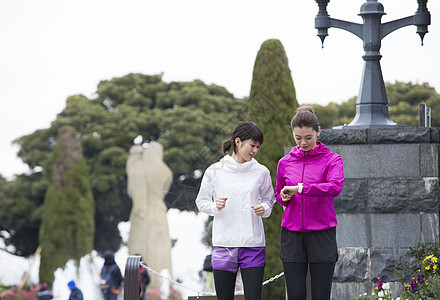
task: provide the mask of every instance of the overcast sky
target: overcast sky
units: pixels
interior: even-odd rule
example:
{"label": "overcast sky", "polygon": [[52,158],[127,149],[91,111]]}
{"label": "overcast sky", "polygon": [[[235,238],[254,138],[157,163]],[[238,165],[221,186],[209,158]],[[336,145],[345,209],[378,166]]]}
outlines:
{"label": "overcast sky", "polygon": [[[11,145],[12,140],[40,129],[47,128],[64,107],[67,96],[81,93],[93,99],[99,81],[136,72],[150,75],[163,73],[165,81],[190,81],[198,79],[225,87],[237,97],[249,96],[253,65],[261,44],[268,39],[275,38],[281,41],[286,51],[299,103],[318,103],[324,105],[332,101],[339,103],[357,95],[363,66],[363,54],[362,41],[351,33],[338,29],[331,28],[323,48],[314,28],[314,18],[318,11],[315,0],[74,0],[0,0],[0,120],[1,124],[0,145],[0,173],[9,178],[14,174],[24,172],[26,168],[16,156],[17,148]],[[414,25],[395,31],[382,40],[382,70],[385,81],[392,82],[398,81],[418,83],[427,82],[440,93],[440,0],[427,2],[432,19],[422,47]],[[358,14],[363,1],[353,0],[331,0],[328,6],[329,15],[333,18],[362,23],[362,19]],[[417,0],[381,0],[386,13],[381,22],[386,22],[414,14],[417,8]]]}

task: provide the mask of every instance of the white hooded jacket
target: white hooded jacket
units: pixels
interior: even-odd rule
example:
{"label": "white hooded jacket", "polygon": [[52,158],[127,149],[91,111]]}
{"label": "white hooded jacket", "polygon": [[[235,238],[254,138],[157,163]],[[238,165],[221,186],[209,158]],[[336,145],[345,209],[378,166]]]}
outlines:
{"label": "white hooded jacket", "polygon": [[[218,162],[213,164],[206,170],[202,180],[200,189],[196,201],[197,206],[200,211],[208,214],[214,216],[212,238],[213,246],[230,247],[261,247],[265,246],[265,237],[262,219],[254,213],[251,205],[258,204],[262,205],[265,211],[262,217],[266,218],[270,216],[275,200],[274,190],[272,184],[269,170],[264,166],[258,163],[255,159],[241,164],[237,163],[231,156],[226,155]],[[225,208],[220,211],[216,208],[215,201],[219,197],[227,197]]]}

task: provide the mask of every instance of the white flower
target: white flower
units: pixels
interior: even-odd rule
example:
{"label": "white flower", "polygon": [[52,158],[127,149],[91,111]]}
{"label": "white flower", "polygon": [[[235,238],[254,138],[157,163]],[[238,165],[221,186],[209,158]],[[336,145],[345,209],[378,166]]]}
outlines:
{"label": "white flower", "polygon": [[388,281],[387,283],[383,283],[383,286],[382,286],[384,290],[389,290],[390,288],[390,284]]}
{"label": "white flower", "polygon": [[[384,296],[384,292],[383,291],[379,291],[378,294],[379,297],[383,297]],[[380,298],[379,300],[381,300]]]}

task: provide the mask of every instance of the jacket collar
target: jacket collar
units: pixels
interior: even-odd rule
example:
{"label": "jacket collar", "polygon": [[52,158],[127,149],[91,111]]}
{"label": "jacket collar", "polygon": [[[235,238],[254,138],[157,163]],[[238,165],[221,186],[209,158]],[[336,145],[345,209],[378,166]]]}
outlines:
{"label": "jacket collar", "polygon": [[308,151],[304,151],[298,146],[293,147],[290,152],[290,155],[297,157],[311,156],[315,156],[323,154],[330,152],[330,150],[323,144],[319,141],[317,141],[317,146],[312,150]]}
{"label": "jacket collar", "polygon": [[251,168],[257,162],[253,157],[252,160],[241,164],[235,161],[231,156],[227,154],[219,161],[225,166],[233,170],[240,171],[245,171]]}

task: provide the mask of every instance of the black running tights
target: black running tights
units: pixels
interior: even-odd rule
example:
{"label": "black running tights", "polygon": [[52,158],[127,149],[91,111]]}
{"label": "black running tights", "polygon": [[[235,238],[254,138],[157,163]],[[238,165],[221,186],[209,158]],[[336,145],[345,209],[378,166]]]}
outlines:
{"label": "black running tights", "polygon": [[[310,263],[311,289],[311,300],[329,300],[331,295],[331,289],[333,273],[334,273],[335,263]],[[308,263],[283,263],[284,272],[288,296],[288,300],[306,300],[306,280],[308,265]]]}
{"label": "black running tights", "polygon": [[[253,267],[241,269],[241,273],[244,289],[245,300],[261,300],[262,285],[264,273],[264,266],[262,267]],[[213,269],[215,288],[218,300],[233,300],[234,298],[235,283],[236,279],[236,274],[231,272],[221,270],[217,270]]]}

